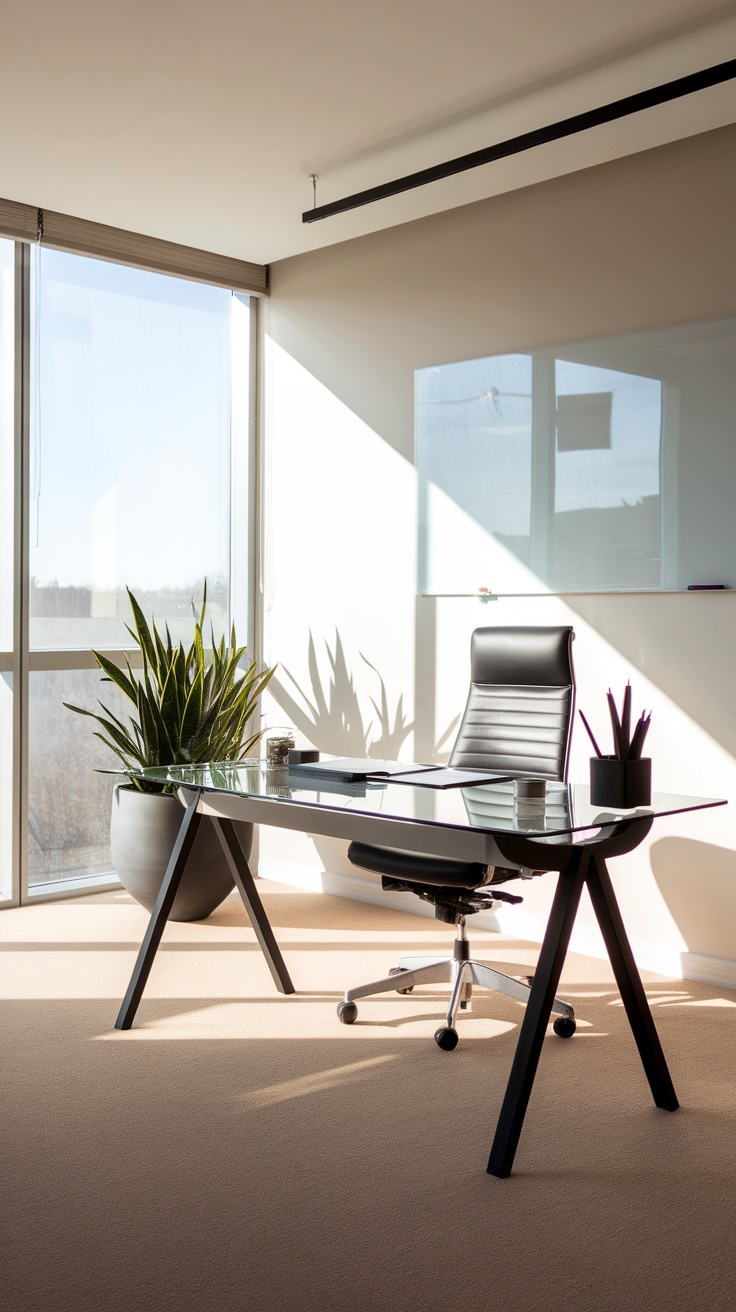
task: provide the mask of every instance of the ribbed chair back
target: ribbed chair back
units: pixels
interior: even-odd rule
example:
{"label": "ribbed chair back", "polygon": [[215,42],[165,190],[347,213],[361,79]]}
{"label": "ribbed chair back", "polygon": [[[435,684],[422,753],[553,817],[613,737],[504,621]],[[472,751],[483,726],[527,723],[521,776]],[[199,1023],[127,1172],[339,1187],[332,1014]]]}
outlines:
{"label": "ribbed chair back", "polygon": [[449,762],[451,766],[530,775],[553,780],[566,780],[574,705],[574,679],[571,648],[574,634],[571,626],[542,627],[510,626],[476,629],[471,639],[471,683],[465,711]]}

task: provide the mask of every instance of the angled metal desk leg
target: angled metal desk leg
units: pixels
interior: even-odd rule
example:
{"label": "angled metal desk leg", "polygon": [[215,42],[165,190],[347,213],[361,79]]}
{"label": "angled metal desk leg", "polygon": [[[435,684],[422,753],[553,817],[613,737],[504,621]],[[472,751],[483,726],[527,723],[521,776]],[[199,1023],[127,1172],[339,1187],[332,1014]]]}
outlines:
{"label": "angled metal desk leg", "polygon": [[593,855],[586,880],[594,909],[602,934],[627,1016],[633,1033],[656,1106],[669,1111],[677,1110],[679,1104],[653,1019],[627,937],[604,860]]}
{"label": "angled metal desk leg", "polygon": [[578,848],[568,870],[560,873],[551,911],[520,1033],[487,1167],[488,1173],[504,1179],[510,1175],[524,1120],[554,999],[556,994],[584,882],[587,853]]}
{"label": "angled metal desk leg", "polygon": [[115,1029],[126,1030],[131,1027],[139,1004],[169,915],[202,818],[197,809],[201,798],[198,790],[186,809],[151,917],[122,1006],[115,1023]]}
{"label": "angled metal desk leg", "polygon": [[276,985],[281,993],[292,994],[295,990],[274,935],[264,907],[258,894],[252,874],[238,838],[234,821],[212,816],[212,821],[247,913]]}
{"label": "angled metal desk leg", "polygon": [[625,854],[637,847],[651,828],[652,816],[645,816],[612,826],[608,834],[576,847],[568,869],[560,876],[497,1127],[487,1169],[489,1173],[504,1179],[510,1174],[560,974],[564,962],[583,884],[587,884],[624,1006],[657,1107],[674,1112],[679,1105],[640,977],[635,963],[606,866],[606,857]]}

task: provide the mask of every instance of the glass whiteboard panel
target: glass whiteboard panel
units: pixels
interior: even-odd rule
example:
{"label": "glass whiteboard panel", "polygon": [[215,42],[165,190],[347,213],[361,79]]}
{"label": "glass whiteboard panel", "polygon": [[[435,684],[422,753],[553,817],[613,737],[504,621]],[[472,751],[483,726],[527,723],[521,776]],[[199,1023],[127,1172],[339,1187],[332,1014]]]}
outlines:
{"label": "glass whiteboard panel", "polygon": [[732,511],[736,484],[736,317],[544,349],[424,368],[416,372],[416,461],[419,495],[419,592],[450,595],[675,589],[703,583],[736,585],[736,520]]}

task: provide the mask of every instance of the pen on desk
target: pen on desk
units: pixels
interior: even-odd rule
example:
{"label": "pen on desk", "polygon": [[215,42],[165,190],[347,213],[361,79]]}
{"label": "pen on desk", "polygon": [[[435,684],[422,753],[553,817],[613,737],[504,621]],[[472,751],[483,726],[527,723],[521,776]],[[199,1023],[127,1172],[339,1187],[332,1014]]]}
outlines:
{"label": "pen on desk", "polygon": [[600,758],[602,754],[589,724],[581,708],[579,709],[579,713],[592,744],[596,754],[596,756]]}
{"label": "pen on desk", "polygon": [[695,591],[696,590],[728,590],[724,584],[699,584],[701,585],[692,584],[687,586],[687,590]]}

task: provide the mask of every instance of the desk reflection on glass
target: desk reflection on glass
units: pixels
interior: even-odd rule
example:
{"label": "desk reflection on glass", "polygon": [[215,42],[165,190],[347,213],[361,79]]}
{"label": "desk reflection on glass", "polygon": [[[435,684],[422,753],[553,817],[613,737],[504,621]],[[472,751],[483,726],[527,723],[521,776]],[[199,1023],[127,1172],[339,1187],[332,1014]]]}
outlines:
{"label": "desk reflection on glass", "polygon": [[[516,797],[513,781],[463,789],[462,794],[470,825],[481,828],[497,828],[524,834],[544,835],[546,842],[568,842],[572,821],[569,789],[566,784],[552,781],[546,783],[543,797]],[[554,829],[557,833],[549,834],[549,829]]]}

